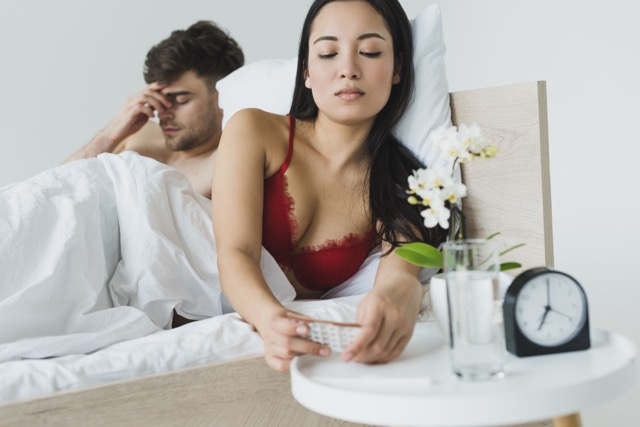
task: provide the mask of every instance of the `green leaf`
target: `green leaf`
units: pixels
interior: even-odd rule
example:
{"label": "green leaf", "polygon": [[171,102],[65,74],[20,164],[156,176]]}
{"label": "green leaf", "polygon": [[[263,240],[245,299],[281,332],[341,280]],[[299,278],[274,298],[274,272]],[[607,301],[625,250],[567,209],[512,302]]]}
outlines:
{"label": "green leaf", "polygon": [[501,252],[500,251],[500,256],[502,256],[507,253],[515,249],[525,246],[525,243],[522,243],[515,245]]}
{"label": "green leaf", "polygon": [[402,258],[409,262],[422,267],[435,268],[442,268],[443,261],[441,252],[433,246],[420,242],[415,242],[406,244],[396,249],[395,253]]}
{"label": "green leaf", "polygon": [[506,262],[500,264],[500,271],[505,271],[520,268],[521,266],[521,264],[516,262]]}
{"label": "green leaf", "polygon": [[492,234],[487,237],[486,239],[489,240],[495,237],[500,235],[502,233],[498,232],[496,232]]}

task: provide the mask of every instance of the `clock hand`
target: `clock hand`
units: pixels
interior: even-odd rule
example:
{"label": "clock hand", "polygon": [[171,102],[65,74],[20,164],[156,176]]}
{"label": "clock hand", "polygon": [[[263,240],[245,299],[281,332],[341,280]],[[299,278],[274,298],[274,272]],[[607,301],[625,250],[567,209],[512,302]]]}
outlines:
{"label": "clock hand", "polygon": [[545,321],[548,314],[551,310],[551,308],[548,304],[546,307],[545,305],[545,311],[540,322],[538,329],[539,330],[541,329]]}
{"label": "clock hand", "polygon": [[554,309],[551,309],[549,310],[557,314],[565,317],[570,320],[572,320],[572,317],[562,312],[558,311]]}
{"label": "clock hand", "polygon": [[545,321],[548,314],[551,310],[550,301],[550,282],[548,278],[547,278],[545,282],[546,283],[546,287],[547,303],[545,307],[545,311],[539,324],[538,329],[539,330],[541,329]]}

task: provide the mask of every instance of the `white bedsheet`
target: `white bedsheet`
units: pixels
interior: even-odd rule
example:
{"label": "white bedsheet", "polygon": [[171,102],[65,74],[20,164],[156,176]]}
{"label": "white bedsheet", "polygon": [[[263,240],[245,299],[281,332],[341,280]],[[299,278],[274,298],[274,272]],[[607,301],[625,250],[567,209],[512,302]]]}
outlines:
{"label": "white bedsheet", "polygon": [[[23,360],[0,363],[0,403],[45,396],[53,392],[76,389],[107,382],[209,363],[219,363],[264,355],[262,340],[254,330],[235,313],[229,313],[185,325],[179,328],[159,331],[137,339],[116,343],[88,355],[71,355],[41,360]],[[329,300],[297,301],[285,303],[288,308],[315,318],[348,321],[354,321],[356,304],[363,296],[357,295]]]}
{"label": "white bedsheet", "polygon": [[[132,152],[119,155],[105,154],[95,159],[78,161],[48,170],[29,180],[0,189],[0,341],[0,361],[89,353],[111,344],[145,336],[169,326],[173,309],[187,318],[200,319],[223,314],[223,306],[218,281],[215,248],[210,217],[210,201],[194,192],[184,175],[170,167]],[[261,266],[272,291],[282,301],[291,301],[296,296],[293,288],[268,252],[263,248]],[[3,386],[7,374],[1,374]]]}
{"label": "white bedsheet", "polygon": [[[210,218],[210,201],[193,192],[188,181],[181,173],[156,161],[128,152],[120,155],[108,154],[54,168],[24,182],[0,188],[0,356],[0,403],[45,396],[51,393],[208,363],[219,363],[264,355],[261,337],[231,309],[218,287],[215,248]],[[261,267],[274,294],[289,308],[316,318],[354,322],[356,304],[372,286],[380,256],[379,249],[372,252],[356,275],[324,296],[332,300],[296,301],[293,288],[268,252],[262,251]],[[174,307],[183,316],[201,320],[172,330],[166,330]]]}

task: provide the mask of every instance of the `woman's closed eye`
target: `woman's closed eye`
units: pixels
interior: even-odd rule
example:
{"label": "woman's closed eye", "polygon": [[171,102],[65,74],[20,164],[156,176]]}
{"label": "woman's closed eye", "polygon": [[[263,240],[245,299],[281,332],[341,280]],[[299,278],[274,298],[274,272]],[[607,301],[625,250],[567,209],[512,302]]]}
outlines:
{"label": "woman's closed eye", "polygon": [[[367,58],[377,58],[381,56],[383,52],[379,51],[370,52],[366,51],[362,51],[358,53]],[[326,54],[320,54],[317,56],[321,59],[330,59],[338,55],[336,54],[338,53],[330,53]]]}
{"label": "woman's closed eye", "polygon": [[381,51],[369,52],[365,52],[361,51],[359,54],[368,58],[375,58],[380,57],[382,53]]}

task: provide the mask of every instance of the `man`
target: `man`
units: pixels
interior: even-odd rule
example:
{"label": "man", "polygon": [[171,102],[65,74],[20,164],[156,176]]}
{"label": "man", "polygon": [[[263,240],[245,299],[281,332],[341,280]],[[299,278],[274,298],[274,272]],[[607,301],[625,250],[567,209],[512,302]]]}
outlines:
{"label": "man", "polygon": [[[102,153],[119,153],[126,150],[132,150],[178,169],[185,174],[196,191],[210,198],[211,190],[212,160],[221,135],[222,111],[218,104],[218,96],[215,86],[217,81],[243,65],[245,56],[235,40],[211,22],[199,21],[185,30],[174,30],[169,37],[150,49],[145,60],[144,79],[148,84],[143,90],[129,98],[111,122],[94,137],[90,143],[83,147],[64,162],[94,157]],[[149,121],[157,115],[159,122]]]}

